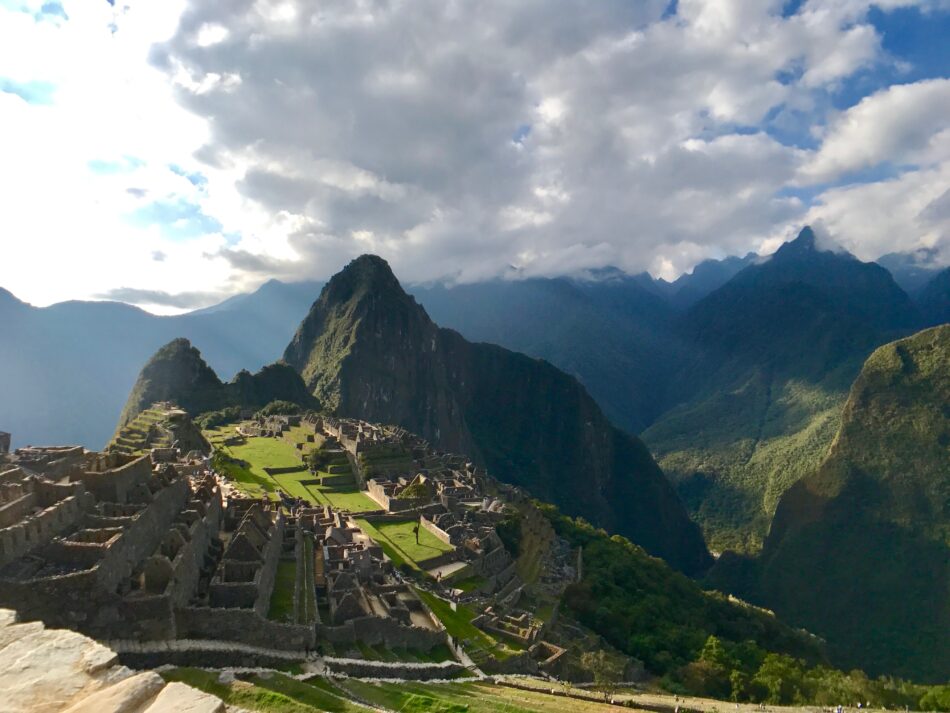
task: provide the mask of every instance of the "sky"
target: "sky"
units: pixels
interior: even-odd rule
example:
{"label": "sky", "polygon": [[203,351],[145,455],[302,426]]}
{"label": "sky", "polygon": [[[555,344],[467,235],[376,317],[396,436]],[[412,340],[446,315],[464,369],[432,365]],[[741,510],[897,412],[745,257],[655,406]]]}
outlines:
{"label": "sky", "polygon": [[405,282],[469,282],[492,278],[571,274],[606,265],[671,279],[706,258],[773,250],[809,223],[864,260],[927,247],[940,265],[950,260],[950,0],[481,0],[308,0],[0,0],[0,286],[38,306],[68,299],[119,299],[164,314],[205,306],[273,279],[326,279],[359,253],[379,253]]}

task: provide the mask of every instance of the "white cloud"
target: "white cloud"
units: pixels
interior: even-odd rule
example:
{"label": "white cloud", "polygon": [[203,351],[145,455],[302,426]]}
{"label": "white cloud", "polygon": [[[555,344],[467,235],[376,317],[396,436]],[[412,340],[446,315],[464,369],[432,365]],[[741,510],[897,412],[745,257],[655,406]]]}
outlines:
{"label": "white cloud", "polygon": [[873,167],[881,163],[936,165],[950,159],[950,79],[935,79],[911,84],[895,85],[862,99],[859,103],[844,112],[832,122],[819,150],[803,169],[803,177],[812,180],[831,180],[847,172]]}
{"label": "white cloud", "polygon": [[[612,263],[633,271],[649,268],[670,278],[704,258],[771,246],[804,219],[823,219],[838,239],[867,256],[893,237],[884,251],[945,239],[948,216],[943,202],[950,140],[946,127],[948,79],[884,89],[836,116],[827,95],[858,72],[887,62],[864,0],[809,0],[789,18],[779,0],[680,0],[676,16],[665,16],[667,0],[565,0],[556,13],[542,0],[491,0],[477,4],[441,2],[385,3],[368,0],[331,4],[278,0],[136,3],[124,10],[85,0],[63,3],[68,19],[43,20],[0,7],[0,79],[49,82],[52,102],[31,104],[1,92],[0,187],[12,208],[0,214],[0,233],[18,238],[0,263],[0,285],[36,302],[135,288],[120,294],[224,293],[270,278],[326,277],[359,251],[380,252],[405,279],[484,279],[517,267],[524,274],[554,274]],[[885,162],[918,165],[913,170],[878,183],[827,189],[811,208],[792,191]],[[781,143],[765,130],[775,116],[790,133],[815,131],[823,140],[816,152]],[[909,0],[880,0],[883,9],[910,4]],[[881,227],[907,221],[899,236]],[[164,210],[154,221],[130,217]],[[166,309],[183,301],[162,297]],[[934,10],[942,0],[919,3]]]}
{"label": "white cloud", "polygon": [[[822,222],[837,241],[860,258],[870,260],[897,249],[906,250],[922,247],[935,247],[939,250],[946,250],[950,245],[950,212],[944,204],[950,188],[950,162],[946,161],[937,167],[908,172],[898,177],[877,182],[832,189],[823,193],[818,204],[809,211],[808,220]],[[944,253],[941,260],[945,264],[950,262],[950,254]]]}

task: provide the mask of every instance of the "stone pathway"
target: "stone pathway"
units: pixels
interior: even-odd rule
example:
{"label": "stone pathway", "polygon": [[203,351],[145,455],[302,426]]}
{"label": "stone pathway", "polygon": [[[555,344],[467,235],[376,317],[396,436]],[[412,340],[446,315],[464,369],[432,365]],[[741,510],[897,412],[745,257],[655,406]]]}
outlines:
{"label": "stone pathway", "polygon": [[220,699],[178,682],[168,684],[154,671],[136,672],[118,664],[118,656],[113,650],[82,635],[68,630],[46,629],[40,622],[18,623],[14,611],[0,609],[0,692],[0,713],[26,713],[30,711],[85,713],[224,713],[225,705]]}

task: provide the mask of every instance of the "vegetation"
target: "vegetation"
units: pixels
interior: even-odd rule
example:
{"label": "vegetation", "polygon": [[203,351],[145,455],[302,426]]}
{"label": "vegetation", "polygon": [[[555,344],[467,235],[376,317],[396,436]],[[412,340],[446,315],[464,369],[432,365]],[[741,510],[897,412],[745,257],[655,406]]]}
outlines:
{"label": "vegetation", "polygon": [[255,418],[264,418],[275,415],[293,415],[298,414],[304,409],[297,403],[285,400],[274,400],[269,403],[263,408],[256,412]]}
{"label": "vegetation", "polygon": [[268,615],[269,619],[290,623],[294,623],[294,597],[296,589],[296,574],[297,570],[295,561],[282,560],[278,562]]}
{"label": "vegetation", "polygon": [[937,683],[950,677],[950,527],[950,324],[880,347],[868,359],[848,398],[834,447],[819,468],[788,491],[781,501],[760,561],[745,566],[746,575],[719,580],[749,587],[749,596],[757,596],[789,621],[799,622],[827,638],[833,661],[847,667],[858,666],[876,675],[886,673]]}
{"label": "vegetation", "polygon": [[[273,438],[253,437],[245,439],[240,444],[224,445],[220,432],[207,430],[206,434],[215,447],[214,466],[234,481],[238,487],[254,498],[266,494],[273,499],[278,499],[278,490],[315,505],[329,505],[335,509],[353,512],[365,512],[379,509],[379,505],[358,488],[352,476],[330,475],[322,472],[315,476],[309,472],[298,450],[289,440]],[[297,468],[292,472],[268,474],[265,468]]]}
{"label": "vegetation", "polygon": [[814,470],[825,456],[839,424],[842,404],[863,360],[876,347],[913,325],[917,311],[883,268],[846,256],[816,249],[812,231],[806,227],[795,241],[785,244],[769,261],[748,267],[691,308],[682,319],[681,328],[695,352],[670,390],[673,407],[644,432],[644,438],[675,482],[692,515],[702,526],[708,543],[715,550],[759,551],[779,498],[796,481]]}
{"label": "vegetation", "polygon": [[304,408],[319,408],[319,403],[309,392],[298,374],[288,365],[279,363],[266,366],[254,375],[244,371],[238,373],[230,383],[223,383],[187,339],[178,338],[158,350],[144,366],[133,387],[119,420],[118,429],[124,426],[155,402],[169,401],[177,404],[191,414],[197,415],[226,409],[230,407],[261,407],[277,399],[294,402]]}
{"label": "vegetation", "polygon": [[551,519],[556,531],[574,546],[583,548],[583,578],[581,582],[569,585],[561,602],[578,620],[598,633],[614,647],[642,661],[648,669],[659,675],[672,674],[698,657],[706,640],[712,634],[737,644],[750,641],[762,649],[793,654],[817,663],[824,660],[818,641],[802,632],[797,632],[782,624],[769,613],[713,592],[705,592],[692,580],[672,570],[663,562],[646,554],[642,549],[620,536],[610,536],[582,520],[574,520],[560,514],[551,505],[537,505]]}
{"label": "vegetation", "polygon": [[418,563],[455,549],[453,546],[440,540],[427,530],[419,526],[419,520],[410,520],[399,522],[385,522],[371,523],[364,519],[357,519],[359,526],[380,545],[396,566],[405,563],[418,569]]}
{"label": "vegetation", "polygon": [[608,655],[604,650],[584,652],[581,657],[581,666],[593,674],[595,682],[604,695],[605,702],[610,699],[610,695],[614,688],[622,679],[623,671],[616,659]]}
{"label": "vegetation", "polygon": [[266,475],[260,475],[253,471],[247,463],[234,458],[221,450],[216,449],[212,457],[212,467],[218,472],[226,476],[240,488],[248,496],[257,498],[266,497],[277,501],[276,485],[273,480]]}
{"label": "vegetation", "polygon": [[209,411],[201,414],[193,420],[201,429],[211,429],[237,421],[240,417],[241,409],[237,405],[213,411]]}
{"label": "vegetation", "polygon": [[743,702],[760,702],[779,705],[855,706],[859,702],[864,706],[889,709],[911,708],[922,710],[940,710],[942,692],[946,687],[927,687],[892,678],[871,679],[858,669],[847,673],[824,666],[807,666],[804,661],[784,654],[768,653],[747,643],[737,645],[709,636],[697,660],[680,669],[677,674],[679,685],[673,687],[697,695]]}
{"label": "vegetation", "polygon": [[604,713],[609,710],[619,710],[593,700],[584,700],[554,696],[542,691],[530,691],[484,682],[463,682],[444,684],[428,684],[419,682],[393,683],[372,683],[349,679],[340,683],[340,687],[375,705],[388,710],[419,713],[556,713],[569,710],[573,713]]}
{"label": "vegetation", "polygon": [[505,548],[512,557],[517,558],[519,554],[522,534],[522,517],[516,513],[507,516],[502,520],[496,524],[496,532],[501,540]]}
{"label": "vegetation", "polygon": [[437,328],[419,304],[404,292],[387,264],[378,257],[366,255],[355,260],[328,282],[283,356],[330,411],[382,423],[396,423],[431,440],[440,449],[480,454],[490,472],[503,473],[508,481],[627,536],[686,572],[698,572],[712,564],[700,532],[689,520],[674,491],[640,440],[614,428],[582,386],[572,377],[544,362],[491,345],[468,343],[454,331]]}
{"label": "vegetation", "polygon": [[219,673],[190,668],[176,668],[162,671],[162,675],[166,681],[180,681],[221,698],[227,705],[265,713],[312,713],[317,710],[332,713],[365,713],[366,709],[348,700],[345,694],[333,685],[322,680],[313,684],[301,682],[281,674],[259,674],[243,676],[230,683],[221,683]]}
{"label": "vegetation", "polygon": [[471,623],[477,613],[465,604],[458,604],[454,610],[447,601],[423,589],[416,589],[418,595],[442,623],[449,634],[471,654],[476,661],[492,656],[502,659],[516,652],[519,648],[496,639]]}

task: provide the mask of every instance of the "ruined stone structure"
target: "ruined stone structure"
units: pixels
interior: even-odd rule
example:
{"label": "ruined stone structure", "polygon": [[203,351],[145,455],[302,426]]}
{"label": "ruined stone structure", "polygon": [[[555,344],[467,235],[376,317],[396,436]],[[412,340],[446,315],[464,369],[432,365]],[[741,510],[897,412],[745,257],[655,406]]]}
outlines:
{"label": "ruined stone structure", "polygon": [[6,432],[0,431],[0,455],[9,453],[11,446],[11,434]]}

